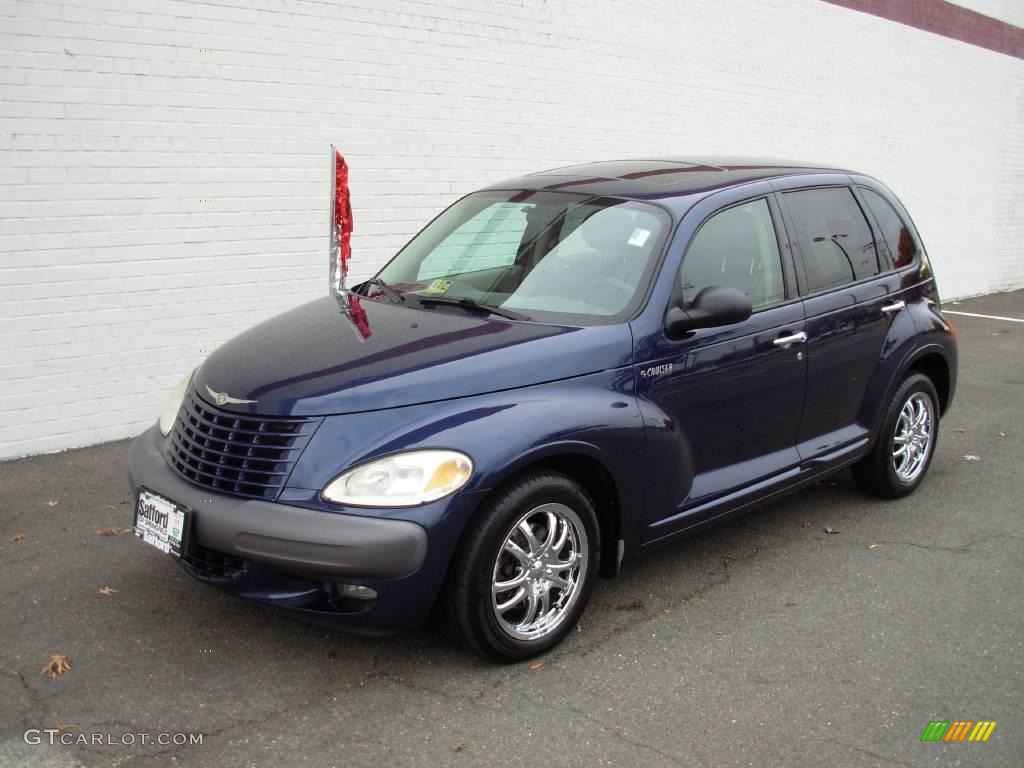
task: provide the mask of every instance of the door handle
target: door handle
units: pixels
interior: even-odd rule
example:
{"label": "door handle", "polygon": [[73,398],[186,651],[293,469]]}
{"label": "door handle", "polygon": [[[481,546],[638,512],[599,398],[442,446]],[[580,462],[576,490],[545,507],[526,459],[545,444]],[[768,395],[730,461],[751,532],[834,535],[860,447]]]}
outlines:
{"label": "door handle", "polygon": [[794,343],[803,343],[807,341],[807,334],[802,331],[792,335],[780,337],[774,340],[773,343],[777,346],[782,346],[782,347],[790,345]]}
{"label": "door handle", "polygon": [[882,312],[887,314],[896,312],[905,308],[905,302],[901,300],[888,305],[882,307],[881,310]]}

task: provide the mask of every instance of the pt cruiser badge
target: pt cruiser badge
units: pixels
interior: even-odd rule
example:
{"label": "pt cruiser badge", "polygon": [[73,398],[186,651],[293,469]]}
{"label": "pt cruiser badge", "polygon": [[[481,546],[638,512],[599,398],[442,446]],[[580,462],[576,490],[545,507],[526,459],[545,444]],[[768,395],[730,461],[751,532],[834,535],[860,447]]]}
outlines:
{"label": "pt cruiser badge", "polygon": [[669,363],[647,368],[640,371],[641,378],[648,378],[672,372],[673,368],[673,363]]}

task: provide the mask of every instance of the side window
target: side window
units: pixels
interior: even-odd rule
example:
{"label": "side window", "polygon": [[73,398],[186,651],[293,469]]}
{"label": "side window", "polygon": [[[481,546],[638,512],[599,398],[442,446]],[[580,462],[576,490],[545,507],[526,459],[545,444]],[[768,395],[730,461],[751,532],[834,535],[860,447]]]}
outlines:
{"label": "side window", "polygon": [[879,274],[881,270],[872,232],[851,190],[845,187],[814,189],[785,193],[783,197],[795,228],[795,233],[803,258],[808,284],[807,291],[811,293],[840,286]]}
{"label": "side window", "polygon": [[486,207],[445,237],[421,263],[417,275],[417,280],[422,281],[454,274],[465,273],[510,266],[515,260],[527,222],[528,209],[533,206],[510,203],[503,203]]}
{"label": "side window", "polygon": [[703,224],[690,243],[681,270],[684,302],[689,305],[701,290],[710,286],[722,286],[736,288],[746,293],[755,309],[782,301],[785,295],[780,253],[767,201],[761,198],[725,210],[714,215]]}
{"label": "side window", "polygon": [[864,187],[859,187],[867,205],[881,229],[881,234],[889,249],[894,267],[898,268],[910,265],[917,254],[917,247],[908,228],[889,202],[874,190]]}

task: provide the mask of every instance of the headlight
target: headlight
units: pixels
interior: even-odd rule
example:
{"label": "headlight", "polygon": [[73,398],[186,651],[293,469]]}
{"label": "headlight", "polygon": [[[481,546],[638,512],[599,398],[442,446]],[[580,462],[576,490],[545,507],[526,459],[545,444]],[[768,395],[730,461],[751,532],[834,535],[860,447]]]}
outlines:
{"label": "headlight", "polygon": [[347,471],[332,480],[322,491],[323,498],[336,503],[370,507],[414,506],[431,502],[453,493],[467,483],[472,473],[473,465],[469,457],[459,452],[447,450],[417,450],[396,454],[372,461]]}
{"label": "headlight", "polygon": [[159,419],[159,428],[162,435],[166,437],[172,429],[192,378],[195,372],[194,370],[185,377],[178,384],[171,393],[162,410]]}

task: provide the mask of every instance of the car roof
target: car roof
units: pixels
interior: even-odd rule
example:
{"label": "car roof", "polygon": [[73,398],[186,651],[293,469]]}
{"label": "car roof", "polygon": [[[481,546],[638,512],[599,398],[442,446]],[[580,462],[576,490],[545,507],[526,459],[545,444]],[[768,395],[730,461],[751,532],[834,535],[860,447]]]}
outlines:
{"label": "car roof", "polygon": [[644,200],[671,198],[704,194],[723,188],[759,180],[793,175],[851,173],[833,166],[776,159],[711,156],[703,157],[609,160],[562,167],[546,170],[507,180],[487,187],[493,190],[504,189],[561,191]]}

